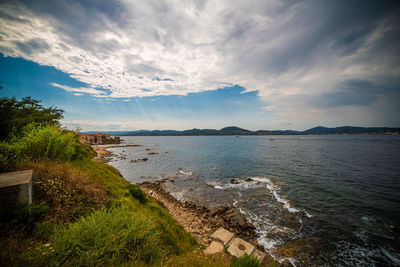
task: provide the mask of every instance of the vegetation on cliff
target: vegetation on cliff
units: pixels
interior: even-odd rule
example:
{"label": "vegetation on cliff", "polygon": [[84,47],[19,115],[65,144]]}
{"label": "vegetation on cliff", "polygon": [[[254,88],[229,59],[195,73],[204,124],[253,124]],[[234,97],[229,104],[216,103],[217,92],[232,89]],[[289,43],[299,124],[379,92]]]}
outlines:
{"label": "vegetation on cliff", "polygon": [[[138,187],[131,185],[123,179],[117,170],[110,166],[92,159],[97,153],[88,145],[80,143],[76,133],[59,128],[58,120],[63,113],[57,109],[45,109],[34,100],[34,110],[60,114],[57,116],[48,116],[36,121],[14,119],[9,121],[7,133],[3,133],[0,149],[0,172],[29,169],[34,169],[34,203],[21,205],[15,209],[15,213],[3,218],[0,223],[0,261],[4,265],[9,264],[15,266],[27,265],[32,266],[91,266],[118,265],[137,266],[229,266],[230,260],[222,255],[212,256],[204,256],[201,251],[202,247],[197,242],[166,210],[158,205],[154,199],[145,195]],[[20,105],[12,105],[12,109],[19,109]],[[3,99],[0,103],[9,103]]]}

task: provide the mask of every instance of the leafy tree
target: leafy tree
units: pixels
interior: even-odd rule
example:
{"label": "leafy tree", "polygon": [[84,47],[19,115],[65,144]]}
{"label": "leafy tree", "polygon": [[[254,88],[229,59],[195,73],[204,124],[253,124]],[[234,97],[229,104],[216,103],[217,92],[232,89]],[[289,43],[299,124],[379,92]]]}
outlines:
{"label": "leafy tree", "polygon": [[31,97],[27,97],[20,100],[15,99],[17,98],[0,98],[0,140],[6,140],[11,134],[19,136],[23,133],[23,128],[29,124],[40,125],[54,125],[59,126],[59,120],[63,118],[62,114],[64,111],[52,106],[46,108],[41,105],[41,101],[32,99]]}

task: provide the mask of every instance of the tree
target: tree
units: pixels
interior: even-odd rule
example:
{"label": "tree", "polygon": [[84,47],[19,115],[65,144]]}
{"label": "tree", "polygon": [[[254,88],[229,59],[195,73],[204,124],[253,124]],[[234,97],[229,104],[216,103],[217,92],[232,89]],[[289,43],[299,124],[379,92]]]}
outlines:
{"label": "tree", "polygon": [[55,107],[51,106],[48,108],[43,107],[40,103],[42,101],[35,100],[30,97],[26,97],[19,101],[15,98],[0,98],[0,140],[4,140],[8,138],[12,132],[15,135],[21,135],[24,127],[29,124],[42,125],[60,125],[59,120],[63,118],[62,114],[64,111]]}

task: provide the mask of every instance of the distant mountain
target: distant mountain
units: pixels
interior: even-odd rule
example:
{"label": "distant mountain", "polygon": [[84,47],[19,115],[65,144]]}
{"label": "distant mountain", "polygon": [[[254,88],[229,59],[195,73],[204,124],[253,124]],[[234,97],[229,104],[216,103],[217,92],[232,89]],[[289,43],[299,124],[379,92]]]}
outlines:
{"label": "distant mountain", "polygon": [[228,126],[230,127],[226,127],[219,130],[219,134],[230,135],[245,135],[254,134],[254,132],[234,126]]}
{"label": "distant mountain", "polygon": [[[174,130],[157,130],[119,131],[106,131],[101,133],[107,133],[114,136],[192,136],[215,135],[312,135],[335,134],[384,134],[395,133],[400,134],[400,128],[376,127],[363,127],[345,126],[333,128],[329,128],[321,126],[315,127],[304,131],[284,130],[264,130],[252,131],[234,126],[229,126],[219,130],[213,129],[192,129],[180,131]],[[93,131],[88,133],[98,133]]]}
{"label": "distant mountain", "polygon": [[378,133],[376,134],[383,133],[395,132],[399,133],[400,132],[400,128],[377,127],[364,127],[344,126],[340,127],[330,128],[319,126],[318,127],[312,128],[302,132],[304,134],[351,134],[372,133]]}
{"label": "distant mountain", "polygon": [[139,131],[133,131],[127,132],[122,135],[129,136],[187,136],[220,135],[262,135],[285,134],[296,134],[300,132],[294,131],[281,131],[283,130],[275,131],[252,131],[234,126],[229,126],[219,130],[213,129],[195,129],[197,128],[186,130],[181,131],[169,130],[161,130],[147,131],[143,130]]}

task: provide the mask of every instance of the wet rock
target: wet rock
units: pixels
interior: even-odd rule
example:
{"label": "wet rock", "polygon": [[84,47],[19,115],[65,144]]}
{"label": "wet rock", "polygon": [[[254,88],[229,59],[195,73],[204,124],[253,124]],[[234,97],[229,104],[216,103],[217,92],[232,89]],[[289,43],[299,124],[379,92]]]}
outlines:
{"label": "wet rock", "polygon": [[258,240],[257,243],[256,248],[262,251],[266,251],[265,250],[264,246],[258,243]]}
{"label": "wet rock", "polygon": [[211,212],[211,216],[219,215],[224,214],[228,209],[229,211],[229,207],[222,207],[217,209],[216,209]]}
{"label": "wet rock", "polygon": [[130,163],[132,163],[146,161],[149,159],[147,158],[142,158],[144,159],[140,159],[130,160]]}
{"label": "wet rock", "polygon": [[160,153],[157,152],[152,152],[148,153],[148,155],[155,155]]}
{"label": "wet rock", "polygon": [[247,225],[246,221],[242,218],[239,218],[238,223],[240,227],[245,228]]}
{"label": "wet rock", "polygon": [[232,184],[239,184],[240,182],[236,179],[231,179],[230,182]]}
{"label": "wet rock", "polygon": [[294,267],[292,263],[287,259],[285,260],[282,262],[281,262],[279,266],[282,267]]}
{"label": "wet rock", "polygon": [[250,178],[246,178],[245,181],[248,182],[254,181],[254,180]]}

